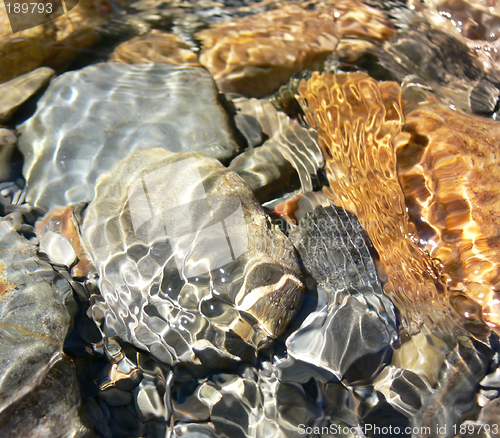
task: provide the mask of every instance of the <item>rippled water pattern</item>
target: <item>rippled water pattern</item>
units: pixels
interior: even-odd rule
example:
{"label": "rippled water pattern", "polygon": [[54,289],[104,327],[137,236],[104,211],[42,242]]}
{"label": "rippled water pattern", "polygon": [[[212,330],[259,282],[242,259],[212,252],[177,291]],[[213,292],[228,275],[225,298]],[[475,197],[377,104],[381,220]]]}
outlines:
{"label": "rippled water pattern", "polygon": [[231,134],[226,116],[218,104],[215,86],[210,76],[204,69],[193,67],[178,67],[165,64],[156,64],[132,66],[115,63],[91,65],[79,71],[66,73],[55,79],[38,104],[37,113],[19,128],[22,134],[19,147],[25,156],[24,173],[28,182],[27,200],[40,208],[64,207],[72,203],[93,200],[93,184],[99,175],[133,150],[149,147],[160,147],[177,152],[199,150],[221,159],[230,157],[237,149],[237,145]]}
{"label": "rippled water pattern", "polygon": [[330,186],[326,192],[335,203],[356,214],[375,246],[387,279],[384,290],[397,304],[407,326],[416,330],[431,309],[439,314],[440,293],[435,284],[436,278],[431,260],[415,244],[410,238],[404,198],[396,171],[396,155],[392,142],[393,137],[400,131],[404,121],[401,105],[401,91],[398,84],[391,82],[378,82],[364,74],[337,75],[313,73],[311,78],[300,83],[298,91],[300,100],[308,117],[308,122],[318,129],[318,142],[325,152],[326,168]]}
{"label": "rippled water pattern", "polygon": [[82,237],[99,271],[100,278],[99,287],[109,309],[105,316],[105,331],[111,336],[117,335],[150,352],[164,363],[173,364],[179,361],[210,364],[216,355],[232,357],[252,355],[244,349],[257,348],[282,333],[300,305],[302,286],[297,260],[290,243],[280,231],[270,228],[262,211],[249,189],[235,173],[227,170],[217,161],[202,155],[170,153],[159,149],[147,149],[130,155],[109,173],[101,176],[97,183],[95,199],[88,208],[82,230]]}
{"label": "rippled water pattern", "polygon": [[64,15],[30,29],[27,16],[20,18],[26,29],[12,34],[4,1],[0,2],[0,437],[149,438],[327,438],[428,438],[492,438],[500,436],[500,225],[498,204],[500,115],[499,44],[500,9],[495,2],[479,0],[220,0],[82,0]]}

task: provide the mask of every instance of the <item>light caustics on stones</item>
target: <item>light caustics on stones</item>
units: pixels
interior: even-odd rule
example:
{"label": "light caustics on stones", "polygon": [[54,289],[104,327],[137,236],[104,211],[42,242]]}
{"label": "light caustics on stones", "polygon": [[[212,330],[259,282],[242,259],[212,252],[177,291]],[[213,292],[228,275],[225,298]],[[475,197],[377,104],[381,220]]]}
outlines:
{"label": "light caustics on stones", "polygon": [[80,418],[81,398],[73,362],[63,351],[63,346],[71,324],[71,315],[65,304],[73,300],[70,284],[46,262],[37,255],[37,246],[18,234],[11,219],[2,218],[0,223],[0,331],[0,435],[7,437],[26,436],[85,436],[90,432]]}
{"label": "light caustics on stones", "polygon": [[299,194],[313,190],[317,172],[324,164],[324,158],[321,150],[313,134],[308,130],[282,112],[277,110],[268,100],[239,98],[233,101],[240,114],[254,119],[261,126],[262,132],[269,137],[261,146],[249,149],[237,156],[231,163],[229,168],[237,173],[249,184],[259,201],[269,201],[280,189],[290,190],[291,181],[296,174],[301,184],[295,191]]}
{"label": "light caustics on stones", "polygon": [[293,73],[308,69],[322,69],[324,61],[335,49],[341,36],[360,36],[368,39],[383,40],[390,36],[394,31],[389,21],[381,11],[354,0],[330,2],[285,2],[273,10],[234,20],[229,23],[216,24],[196,35],[202,42],[203,46],[200,56],[200,63],[210,71],[222,91],[226,92],[233,91],[249,97],[263,97],[277,90],[279,86],[287,82]]}
{"label": "light caustics on stones", "polygon": [[330,185],[325,192],[336,204],[355,214],[368,234],[380,257],[380,263],[386,276],[384,290],[397,306],[403,318],[403,322],[410,331],[417,330],[423,322],[424,315],[432,322],[433,312],[439,319],[441,297],[436,285],[435,269],[429,257],[419,249],[411,239],[404,198],[396,172],[396,155],[392,143],[393,137],[401,130],[404,120],[401,108],[401,90],[398,84],[391,82],[379,82],[362,73],[333,75],[326,73],[312,73],[310,80],[302,80],[297,91],[298,99],[305,111],[308,123],[318,130],[318,141],[323,150],[326,160],[326,170]]}
{"label": "light caustics on stones", "polygon": [[159,62],[175,65],[190,65],[199,66],[198,58],[188,45],[179,38],[173,34],[155,29],[151,31],[147,34],[136,37],[124,42],[115,48],[113,52],[110,56],[110,62],[119,62],[127,64],[143,64]]}
{"label": "light caustics on stones", "polygon": [[[429,427],[430,433],[413,432],[413,436],[458,437],[463,425],[493,429],[500,414],[498,230],[497,210],[498,156],[498,7],[489,1],[437,0],[362,3],[356,0],[189,2],[182,0],[143,0],[131,2],[83,2],[65,17],[2,39],[0,49],[1,120],[9,125],[0,131],[1,160],[0,211],[8,216],[0,222],[0,435],[14,438],[35,435],[162,437],[283,438],[313,435],[372,437],[367,426]],[[107,41],[82,53],[67,73],[63,72],[79,47],[92,45],[110,8],[116,12],[99,32]],[[17,142],[24,157],[24,182],[17,171],[5,171],[15,158]],[[53,67],[57,76],[40,96],[53,71],[39,65]],[[6,21],[0,4],[0,34]]]}
{"label": "light caustics on stones", "polygon": [[[421,248],[441,262],[448,288],[458,294],[451,302],[462,316],[473,320],[481,317],[481,311],[474,301],[482,306],[482,314],[487,322],[498,330],[500,322],[500,224],[497,191],[500,174],[498,169],[499,151],[498,140],[500,133],[498,122],[452,110],[441,104],[422,105],[407,115],[403,132],[395,139],[398,173],[415,234]],[[465,294],[475,301],[460,298],[460,294]]]}
{"label": "light caustics on stones", "polygon": [[89,206],[83,224],[83,239],[100,275],[99,287],[106,303],[104,330],[149,351],[161,361],[172,364],[181,361],[208,365],[217,359],[247,357],[255,354],[255,349],[266,345],[270,339],[280,335],[294,316],[301,302],[302,286],[298,264],[293,248],[282,233],[271,226],[246,184],[233,172],[226,170],[218,161],[194,153],[177,154],[158,149],[150,149],[133,153],[98,180],[95,199]]}
{"label": "light caustics on stones", "polygon": [[[209,224],[199,230],[189,219],[188,214],[194,212],[198,215],[211,217],[210,201],[206,194],[197,164],[198,158],[192,157],[165,166],[147,174],[132,184],[129,190],[129,206],[133,230],[136,235],[147,233],[147,239],[161,239],[170,243],[180,277],[186,279],[205,274],[235,260],[247,250],[248,246],[247,230],[241,204],[236,197],[228,196],[221,200],[220,221],[210,220]],[[171,192],[169,203],[165,205],[154,197],[157,182],[163,180]],[[196,247],[211,247],[208,242],[216,244],[210,251],[203,251],[198,261],[193,252]],[[160,224],[152,226],[157,220]],[[188,259],[192,263],[185,263]]]}
{"label": "light caustics on stones", "polygon": [[155,147],[165,148],[173,152],[200,150],[219,159],[230,158],[239,148],[232,135],[227,116],[218,102],[218,92],[210,75],[201,67],[175,66],[161,63],[144,65],[128,65],[116,63],[104,63],[90,66],[75,72],[68,72],[55,79],[39,102],[36,114],[18,128],[22,134],[19,147],[25,158],[23,173],[27,181],[27,201],[40,208],[47,210],[79,202],[88,202],[92,200],[94,183],[98,176],[134,150]]}
{"label": "light caustics on stones", "polygon": [[31,27],[33,20],[32,16],[20,14],[21,20],[27,20],[29,28],[13,34],[6,8],[2,5],[0,9],[0,52],[2,56],[0,60],[0,84],[42,66],[50,67],[58,70],[67,68],[81,50],[90,47],[99,41],[99,34],[97,30],[106,20],[106,7],[110,4],[106,1],[81,1],[77,6],[58,18],[35,27]]}
{"label": "light caustics on stones", "polygon": [[369,381],[380,369],[384,361],[388,361],[392,352],[392,344],[397,340],[396,319],[393,305],[383,292],[370,251],[371,243],[356,217],[342,208],[331,206],[325,208],[319,205],[314,211],[301,220],[296,230],[291,234],[291,239],[298,251],[307,269],[318,283],[318,301],[316,309],[308,315],[300,327],[287,338],[286,342],[288,354],[294,358],[326,370],[340,380],[355,381]]}

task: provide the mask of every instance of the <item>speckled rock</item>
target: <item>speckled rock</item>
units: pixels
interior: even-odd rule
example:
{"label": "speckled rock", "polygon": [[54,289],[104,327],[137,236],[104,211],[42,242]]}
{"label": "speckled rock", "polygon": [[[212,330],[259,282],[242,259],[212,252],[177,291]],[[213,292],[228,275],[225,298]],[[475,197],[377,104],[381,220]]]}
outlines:
{"label": "speckled rock", "polygon": [[160,149],[148,149],[133,153],[100,178],[96,187],[96,197],[87,209],[82,231],[84,241],[100,274],[99,287],[106,303],[101,313],[103,330],[110,336],[116,335],[140,348],[147,350],[164,363],[186,362],[213,365],[219,360],[253,356],[257,350],[282,333],[300,305],[302,289],[297,260],[291,245],[280,231],[272,227],[250,190],[237,174],[226,169],[215,159],[193,153],[174,154]]}
{"label": "speckled rock", "polygon": [[425,315],[429,316],[428,321],[438,321],[446,304],[441,295],[443,289],[431,259],[419,249],[410,237],[410,227],[402,190],[396,172],[396,154],[392,140],[400,131],[404,121],[401,106],[401,90],[398,84],[391,82],[379,82],[362,73],[332,75],[332,73],[312,73],[310,79],[300,81],[297,94],[306,116],[308,124],[318,130],[318,141],[324,152],[326,161],[325,167],[330,187],[324,189],[327,196],[336,204],[355,214],[366,231],[379,255],[384,289],[401,314],[402,322],[412,333],[418,331]]}
{"label": "speckled rock", "polygon": [[89,430],[82,423],[79,417],[80,396],[73,363],[63,352],[63,343],[70,327],[71,317],[64,303],[72,299],[72,290],[67,282],[36,254],[37,248],[18,234],[9,219],[1,219],[0,224],[1,295],[0,304],[0,368],[1,372],[0,397],[0,435],[15,438],[24,436],[51,437],[91,437]]}
{"label": "speckled rock", "polygon": [[217,90],[210,75],[202,68],[173,66],[165,64],[133,65],[107,63],[90,66],[78,71],[65,73],[54,80],[40,101],[36,114],[18,128],[22,134],[19,147],[25,157],[23,172],[27,181],[27,202],[46,210],[79,202],[92,200],[94,183],[96,178],[133,150],[151,147],[158,147],[177,152],[194,150],[201,151],[220,159],[232,157],[238,147],[232,137],[226,115],[217,100]]}
{"label": "speckled rock", "polygon": [[306,268],[318,283],[318,299],[317,308],[310,314],[298,329],[287,338],[286,344],[289,355],[294,358],[331,372],[340,380],[345,378],[350,381],[369,380],[378,372],[383,362],[390,360],[391,345],[397,338],[396,317],[393,305],[383,292],[370,251],[371,242],[354,215],[339,207],[325,207],[319,206],[302,220],[290,238],[299,252]]}

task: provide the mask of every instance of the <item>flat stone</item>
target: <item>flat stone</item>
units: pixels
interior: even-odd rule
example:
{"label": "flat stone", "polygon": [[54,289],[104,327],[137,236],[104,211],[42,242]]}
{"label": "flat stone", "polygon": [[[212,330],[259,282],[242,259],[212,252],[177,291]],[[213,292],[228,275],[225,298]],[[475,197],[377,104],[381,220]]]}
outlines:
{"label": "flat stone", "polygon": [[19,147],[25,158],[23,173],[27,181],[27,202],[48,211],[57,207],[65,207],[74,203],[91,201],[94,196],[94,184],[98,176],[106,171],[132,151],[146,148],[159,147],[173,152],[200,151],[219,159],[226,159],[234,155],[238,148],[230,129],[227,116],[218,102],[218,93],[210,74],[201,67],[174,66],[166,64],[130,65],[115,63],[102,63],[63,74],[53,81],[38,104],[38,108],[34,116],[18,127],[21,133]]}

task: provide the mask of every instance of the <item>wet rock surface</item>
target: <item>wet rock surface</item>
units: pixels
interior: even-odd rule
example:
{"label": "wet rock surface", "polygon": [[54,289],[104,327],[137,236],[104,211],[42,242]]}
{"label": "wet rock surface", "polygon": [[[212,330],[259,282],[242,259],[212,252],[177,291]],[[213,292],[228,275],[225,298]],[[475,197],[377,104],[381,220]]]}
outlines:
{"label": "wet rock surface", "polygon": [[[71,269],[72,276],[78,278],[84,278],[94,269],[93,265],[83,247],[79,230],[81,219],[80,215],[82,205],[68,207],[64,209],[57,209],[53,210],[36,223],[35,231],[40,241],[40,246],[44,240],[48,244],[51,240],[59,243],[55,248],[58,255],[66,261],[61,264]],[[55,236],[59,236],[59,239],[55,240]],[[50,257],[50,252],[46,254]]]}
{"label": "wet rock surface", "polygon": [[477,403],[474,397],[479,382],[484,376],[492,357],[492,351],[488,341],[484,344],[476,342],[463,336],[458,336],[454,346],[447,355],[440,370],[437,382],[432,385],[426,378],[422,378],[411,371],[399,369],[393,366],[385,368],[377,378],[374,386],[376,390],[381,392],[395,409],[408,417],[412,426],[418,431],[414,436],[424,436],[443,437],[454,436],[462,417],[466,413],[477,410]]}
{"label": "wet rock surface", "polygon": [[[263,134],[268,137],[261,146],[250,149],[240,154],[230,163],[229,168],[237,173],[248,183],[260,202],[268,201],[277,195],[282,184],[281,190],[288,190],[294,179],[298,179],[299,187],[295,192],[302,193],[311,191],[318,185],[316,173],[324,164],[323,154],[316,141],[313,134],[282,112],[276,110],[270,102],[265,100],[239,98],[232,101],[238,110],[237,115],[242,115],[257,122]],[[250,132],[260,131],[250,128]]]}
{"label": "wet rock surface", "polygon": [[0,85],[0,123],[4,123],[8,121],[17,108],[38,91],[44,87],[54,75],[55,71],[49,68],[43,67],[20,76],[4,83]]}
{"label": "wet rock surface", "polygon": [[65,14],[51,21],[36,27],[29,26],[30,17],[23,19],[28,28],[19,32],[13,33],[5,7],[0,8],[0,33],[1,37],[0,48],[2,55],[0,66],[0,84],[42,66],[46,66],[59,70],[67,68],[80,51],[93,45],[99,40],[98,27],[104,23],[109,7],[109,3],[91,0],[77,5]]}
{"label": "wet rock surface", "polygon": [[[490,2],[453,0],[416,2],[301,1],[121,0],[117,2],[85,2],[50,23],[12,34],[0,5],[0,31],[9,30],[0,43],[0,99],[5,127],[0,128],[0,215],[9,215],[0,222],[0,325],[1,333],[0,436],[52,436],[140,437],[411,437],[496,437],[500,392],[498,322],[496,173],[498,113],[497,6]],[[33,70],[44,64],[60,75],[45,89],[50,69]]]}
{"label": "wet rock surface", "polygon": [[414,29],[406,29],[400,31],[384,44],[382,50],[375,53],[380,57],[380,61],[385,68],[400,81],[409,80],[413,83],[419,83],[426,87],[431,87],[432,91],[445,99],[456,108],[476,114],[491,115],[495,112],[500,95],[499,82],[495,75],[488,74],[466,45],[439,30],[430,28],[423,23],[416,22]]}
{"label": "wet rock surface", "polygon": [[[421,106],[407,115],[403,132],[395,142],[397,146],[398,173],[408,209],[420,247],[442,263],[449,288],[462,291],[482,306],[484,319],[497,327],[500,322],[498,308],[498,286],[500,281],[499,256],[498,205],[495,189],[499,179],[497,162],[499,155],[499,148],[496,140],[498,127],[496,122],[450,109],[443,105],[435,104]],[[472,305],[465,312],[476,313]]]}
{"label": "wet rock surface", "polygon": [[119,62],[127,64],[140,64],[160,62],[177,65],[199,65],[198,58],[191,50],[190,46],[176,36],[172,34],[154,29],[146,35],[136,37],[117,46],[110,57],[110,62]]}
{"label": "wet rock surface", "polygon": [[38,104],[38,109],[35,115],[19,127],[22,137],[19,146],[25,157],[23,172],[28,184],[26,201],[46,210],[92,199],[94,182],[100,174],[108,170],[119,160],[133,150],[151,147],[161,147],[171,151],[201,150],[208,154],[220,159],[232,157],[238,147],[232,136],[226,115],[217,102],[217,91],[209,74],[204,69],[193,67],[178,67],[164,64],[138,65],[124,65],[116,63],[94,65],[75,72],[66,73],[55,79]]}
{"label": "wet rock surface", "polygon": [[316,309],[308,316],[299,329],[288,337],[286,343],[289,355],[294,358],[324,369],[332,373],[340,380],[371,380],[384,361],[390,360],[391,344],[397,340],[396,317],[392,303],[384,294],[370,252],[371,242],[354,215],[339,207],[324,207],[320,206],[302,220],[291,236],[292,241],[297,249],[307,269],[318,283],[318,304]]}
{"label": "wet rock surface", "polygon": [[181,361],[207,365],[222,358],[252,357],[252,350],[266,345],[270,339],[282,333],[300,305],[302,285],[297,260],[291,245],[279,230],[273,229],[248,187],[236,174],[227,170],[215,160],[197,154],[176,154],[153,148],[131,154],[108,174],[98,180],[95,199],[87,209],[82,230],[84,242],[99,272],[99,289],[107,304],[104,317],[104,331],[111,336],[115,334],[141,348],[146,349],[161,361],[171,365]]}
{"label": "wet rock surface", "polygon": [[421,6],[421,11],[434,26],[443,30],[466,45],[487,71],[497,75],[499,70],[498,60],[499,38],[498,26],[500,22],[500,11],[496,2],[482,2],[458,0],[425,1],[425,6]]}
{"label": "wet rock surface", "polygon": [[18,137],[16,132],[12,130],[4,128],[0,128],[0,180],[6,182],[15,180],[21,173],[22,163],[20,159],[20,154],[16,147],[18,141]]}
{"label": "wet rock surface", "polygon": [[200,63],[210,71],[222,92],[237,92],[249,97],[263,97],[277,90],[279,86],[287,82],[292,74],[307,69],[321,69],[328,55],[334,51],[341,36],[354,35],[383,40],[393,33],[392,25],[381,11],[367,6],[360,2],[353,1],[331,2],[284,2],[275,9],[247,17],[236,19],[229,23],[215,24],[209,29],[200,32],[195,36],[202,42],[203,48],[200,54]]}
{"label": "wet rock surface", "polygon": [[[409,237],[409,224],[402,192],[396,172],[396,154],[391,139],[399,133],[404,121],[401,105],[401,91],[399,85],[393,82],[378,82],[362,73],[332,75],[326,72],[321,74],[313,73],[310,79],[301,81],[297,90],[309,124],[318,131],[318,142],[324,151],[326,162],[325,168],[330,186],[324,190],[326,195],[338,205],[355,214],[366,231],[379,255],[384,272],[384,290],[395,303],[402,317],[402,322],[412,331],[422,324],[424,314],[430,311],[436,312],[436,318],[440,319],[440,292],[436,277],[433,273],[435,269],[429,257],[419,249]],[[432,310],[428,307],[432,301]]]}
{"label": "wet rock surface", "polygon": [[1,292],[0,307],[1,352],[0,419],[0,433],[6,437],[34,436],[47,437],[58,436],[91,437],[90,431],[79,418],[80,395],[73,362],[63,352],[63,343],[70,327],[71,317],[65,304],[72,301],[72,290],[66,280],[54,271],[48,263],[41,260],[36,254],[37,248],[17,233],[11,220],[3,218],[0,222]]}

